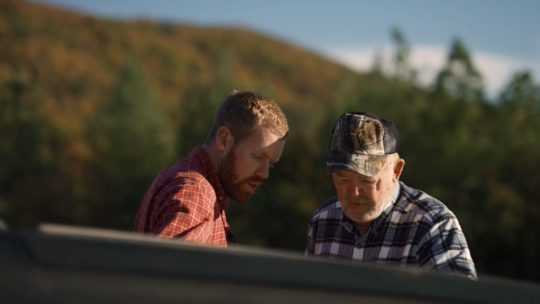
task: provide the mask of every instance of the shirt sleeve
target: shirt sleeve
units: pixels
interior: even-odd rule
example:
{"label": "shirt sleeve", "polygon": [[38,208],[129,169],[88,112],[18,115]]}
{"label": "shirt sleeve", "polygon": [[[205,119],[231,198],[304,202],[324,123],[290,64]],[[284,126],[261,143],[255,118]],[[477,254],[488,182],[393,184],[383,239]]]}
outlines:
{"label": "shirt sleeve", "polygon": [[152,215],[152,221],[151,232],[161,237],[172,238],[182,238],[183,240],[201,243],[206,243],[211,235],[211,222],[213,217],[214,201],[209,193],[214,193],[210,185],[193,178],[181,178],[172,182],[165,187],[156,198],[156,206],[159,206]]}
{"label": "shirt sleeve", "polygon": [[465,237],[455,216],[451,214],[434,222],[427,233],[421,240],[419,246],[418,255],[419,265],[424,268],[444,271],[467,276],[476,280],[476,271]]}

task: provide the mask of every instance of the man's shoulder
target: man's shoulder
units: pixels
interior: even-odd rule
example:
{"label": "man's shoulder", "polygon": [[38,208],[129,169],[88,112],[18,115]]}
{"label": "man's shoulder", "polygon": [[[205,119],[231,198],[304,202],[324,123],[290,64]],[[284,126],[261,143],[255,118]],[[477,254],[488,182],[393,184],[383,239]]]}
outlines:
{"label": "man's shoulder", "polygon": [[169,175],[171,180],[173,180],[191,183],[198,183],[207,180],[205,172],[198,166],[193,164],[187,163],[179,162],[167,170],[167,174]]}
{"label": "man's shoulder", "polygon": [[184,183],[207,183],[209,184],[207,180],[210,173],[208,169],[209,164],[207,164],[208,160],[205,153],[201,148],[197,147],[188,157],[179,161],[170,167],[160,173],[170,181]]}
{"label": "man's shoulder", "polygon": [[155,180],[158,181],[162,184],[176,184],[180,185],[186,183],[198,183],[206,179],[204,173],[198,165],[191,160],[187,159],[184,159],[165,169],[159,172]]}
{"label": "man's shoulder", "polygon": [[315,221],[329,219],[340,219],[342,215],[341,205],[338,200],[337,196],[334,196],[325,201],[320,207],[316,209],[312,218],[312,221]]}
{"label": "man's shoulder", "polygon": [[192,193],[198,193],[205,194],[200,197],[207,197],[211,200],[215,196],[213,187],[202,168],[195,162],[191,159],[187,158],[178,162],[170,167],[160,172],[156,178],[152,186],[152,190],[158,200],[168,200],[178,196],[179,195],[183,195],[187,192]]}
{"label": "man's shoulder", "polygon": [[425,192],[408,186],[402,182],[400,182],[401,186],[401,190],[400,195],[396,204],[396,209],[404,214],[408,214],[418,219],[433,221],[436,221],[442,218],[455,217],[451,210],[443,203],[439,200],[430,195]]}
{"label": "man's shoulder", "polygon": [[180,172],[178,173],[185,172],[189,173],[192,172],[199,172],[204,171],[208,164],[205,163],[209,161],[204,151],[200,148],[196,148],[184,159],[180,160],[168,169],[168,171],[175,172]]}

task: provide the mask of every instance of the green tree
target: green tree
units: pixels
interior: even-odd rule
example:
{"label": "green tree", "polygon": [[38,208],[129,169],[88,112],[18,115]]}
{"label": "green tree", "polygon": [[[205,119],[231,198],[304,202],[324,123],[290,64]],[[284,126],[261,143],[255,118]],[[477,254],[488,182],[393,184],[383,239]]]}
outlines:
{"label": "green tree", "polygon": [[[540,175],[533,164],[540,163],[540,140],[538,136],[540,129],[540,90],[529,71],[517,71],[499,96],[500,106],[499,123],[492,128],[496,131],[495,137],[501,140],[496,143],[502,143],[504,155],[500,157],[498,185],[490,194],[498,203],[498,217],[504,219],[507,224],[499,226],[500,230],[494,233],[498,238],[491,244],[487,244],[487,248],[495,248],[503,243],[505,247],[517,248],[513,252],[511,258],[498,256],[505,261],[502,267],[498,267],[497,271],[503,275],[518,276],[537,281],[540,267],[536,262],[537,256],[540,251],[539,243],[540,227],[538,220],[540,216],[540,196],[537,190],[540,185]],[[486,255],[486,260],[496,263],[497,258]],[[515,263],[509,261],[520,261]]]}
{"label": "green tree", "polygon": [[[137,60],[131,60],[120,73],[114,93],[113,98],[89,125],[88,131],[95,153],[95,177],[101,189],[96,203],[88,208],[95,224],[125,228],[129,228],[133,221],[138,204],[156,173],[171,161],[173,147],[171,134],[168,128],[169,120],[161,105],[157,94],[145,76]],[[112,219],[108,214],[115,214],[114,221]]]}
{"label": "green tree", "polygon": [[214,78],[210,80],[205,80],[195,74],[191,85],[182,96],[175,114],[175,124],[178,131],[176,145],[178,151],[178,155],[186,156],[196,146],[202,144],[206,136],[212,125],[215,114],[223,100],[232,92],[233,88],[231,81],[232,76],[231,57],[232,55],[230,50],[223,50],[212,57],[212,67],[214,67]]}
{"label": "green tree", "polygon": [[[34,83],[25,77],[15,76],[14,78],[5,82],[0,88],[0,133],[2,137],[0,144],[0,215],[19,226],[30,226],[45,218],[50,218],[51,213],[47,205],[50,191],[47,186],[47,175],[53,170],[54,156],[56,154],[55,131],[53,127],[43,115],[39,103],[40,97],[39,90]],[[35,212],[29,213],[29,209]]]}
{"label": "green tree", "polygon": [[409,61],[410,59],[410,46],[404,35],[400,29],[395,26],[391,31],[391,36],[394,46],[395,50],[394,57],[394,76],[396,80],[405,82],[414,83],[416,76],[416,72],[411,66]]}
{"label": "green tree", "polygon": [[530,71],[525,70],[514,73],[514,74],[510,81],[503,90],[499,98],[500,102],[504,105],[517,107],[520,106],[533,111],[538,111],[540,104],[540,87],[534,83],[533,77]]}
{"label": "green tree", "polygon": [[452,43],[447,59],[446,63],[442,70],[438,73],[435,83],[435,92],[445,96],[448,96],[457,100],[468,101],[481,101],[484,95],[483,90],[482,77],[474,65],[469,52],[463,42],[459,39],[455,39]]}

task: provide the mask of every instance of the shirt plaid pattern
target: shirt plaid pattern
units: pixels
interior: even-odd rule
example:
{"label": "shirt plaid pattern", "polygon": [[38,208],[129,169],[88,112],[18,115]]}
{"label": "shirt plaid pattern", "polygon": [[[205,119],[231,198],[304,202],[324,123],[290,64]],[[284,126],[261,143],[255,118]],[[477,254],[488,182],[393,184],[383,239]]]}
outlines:
{"label": "shirt plaid pattern", "polygon": [[181,238],[188,241],[219,246],[227,246],[227,241],[235,242],[225,215],[225,210],[228,204],[228,199],[220,182],[218,175],[207,154],[202,147],[196,147],[188,157],[169,168],[160,172],[145,194],[138,211],[135,222],[134,231],[139,232],[156,234],[162,237],[171,238]]}
{"label": "shirt plaid pattern", "polygon": [[409,187],[400,182],[393,200],[384,210],[380,216],[371,223],[368,232],[360,234],[352,221],[343,215],[340,203],[337,197],[332,198],[325,202],[315,213],[309,225],[305,254],[350,259],[380,263],[395,263],[403,266],[410,265],[415,265],[425,269],[446,271],[471,277],[476,279],[476,270],[468,248],[467,242],[456,217],[444,204],[423,192]]}

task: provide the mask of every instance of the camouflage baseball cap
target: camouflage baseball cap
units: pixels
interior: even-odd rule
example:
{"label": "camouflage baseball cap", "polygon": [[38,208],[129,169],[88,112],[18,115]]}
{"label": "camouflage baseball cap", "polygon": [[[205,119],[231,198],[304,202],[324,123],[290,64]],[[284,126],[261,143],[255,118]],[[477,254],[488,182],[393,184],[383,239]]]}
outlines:
{"label": "camouflage baseball cap", "polygon": [[333,128],[329,145],[329,153],[327,161],[327,169],[329,173],[339,170],[351,170],[367,176],[374,176],[381,170],[385,163],[388,155],[397,152],[398,148],[398,138],[397,131],[393,122],[385,120],[373,114],[366,112],[349,112],[342,115],[336,122]]}

